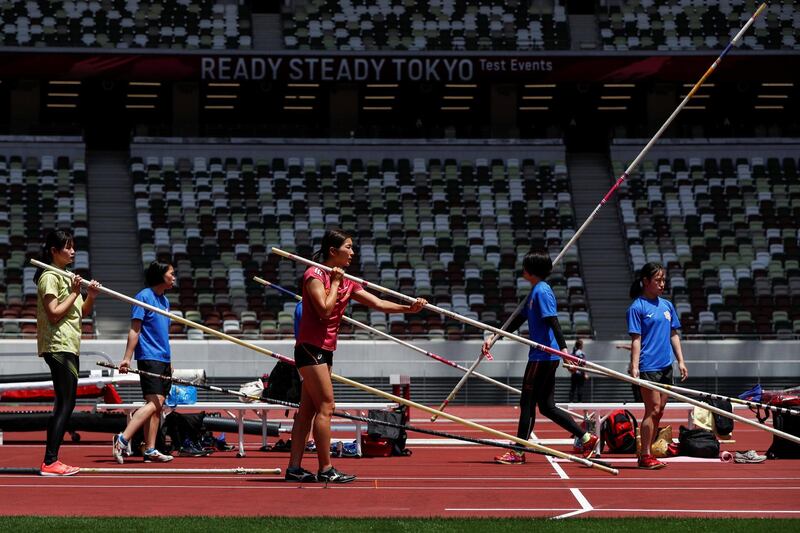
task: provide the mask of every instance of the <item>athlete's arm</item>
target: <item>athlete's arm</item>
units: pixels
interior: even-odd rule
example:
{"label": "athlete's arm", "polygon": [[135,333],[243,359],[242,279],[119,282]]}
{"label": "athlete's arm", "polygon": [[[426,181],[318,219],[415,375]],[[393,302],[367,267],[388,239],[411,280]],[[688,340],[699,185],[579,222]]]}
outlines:
{"label": "athlete's arm", "polygon": [[335,306],[339,287],[343,276],[334,276],[334,272],[339,269],[333,269],[331,276],[331,284],[329,290],[326,292],[324,285],[318,278],[310,278],[306,281],[305,290],[305,297],[309,300],[320,317],[327,318],[331,315]]}
{"label": "athlete's arm", "polygon": [[632,377],[639,378],[639,364],[641,348],[641,334],[631,334],[631,356],[629,369],[629,373]]}
{"label": "athlete's arm", "polygon": [[679,366],[679,370],[681,375],[681,381],[685,381],[688,376],[688,370],[685,364],[683,356],[682,351],[679,334],[677,330],[673,329],[671,331],[670,341],[677,361]]}
{"label": "athlete's arm", "polygon": [[544,320],[553,332],[556,341],[561,351],[567,352],[567,345],[558,321],[558,317],[554,316],[544,317]]}
{"label": "athlete's arm", "polygon": [[138,344],[140,332],[141,332],[142,320],[136,318],[131,320],[131,323],[129,331],[124,355],[122,361],[119,366],[120,373],[127,373],[127,371],[130,366],[130,362],[133,356],[135,348]]}
{"label": "athlete's arm", "polygon": [[422,298],[417,298],[411,305],[405,305],[396,303],[381,299],[365,290],[361,290],[352,294],[352,299],[370,308],[386,313],[417,313],[429,302]]}

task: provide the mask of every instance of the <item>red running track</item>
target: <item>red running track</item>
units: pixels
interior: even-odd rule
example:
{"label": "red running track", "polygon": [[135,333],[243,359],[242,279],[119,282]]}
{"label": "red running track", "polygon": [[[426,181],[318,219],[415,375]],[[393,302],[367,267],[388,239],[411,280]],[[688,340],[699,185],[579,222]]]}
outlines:
{"label": "red running track", "polygon": [[[334,464],[343,471],[359,475],[355,483],[337,486],[287,484],[280,476],[208,475],[84,474],[69,478],[48,478],[30,475],[0,475],[0,515],[133,515],[304,516],[381,517],[416,516],[420,517],[511,516],[537,517],[602,516],[671,516],[800,517],[800,461],[777,460],[751,466],[687,458],[668,459],[669,467],[658,471],[637,470],[631,456],[603,456],[621,470],[617,476],[529,453],[526,465],[496,465],[491,458],[502,450],[478,446],[412,445],[413,456],[388,458],[334,459]],[[165,466],[175,468],[285,468],[289,455],[284,452],[258,452],[259,438],[249,436],[248,456],[238,459],[234,452],[218,452],[207,458],[179,458]],[[5,444],[0,447],[0,467],[37,467],[43,454],[44,433],[5,433]],[[85,433],[80,444],[65,443],[60,457],[65,463],[87,467],[117,467],[110,455],[110,435]],[[512,407],[452,408],[453,413],[508,432],[515,432],[516,412]],[[734,433],[737,442],[724,448],[766,450],[773,438],[769,433],[738,425]],[[430,425],[425,417],[413,423],[471,436],[484,436],[444,420]],[[538,438],[565,438],[565,433],[548,421],[536,425]],[[303,466],[315,470],[317,458],[307,453]],[[686,418],[668,411],[674,429]],[[125,466],[156,466],[132,457]],[[429,437],[410,434],[411,439]]]}

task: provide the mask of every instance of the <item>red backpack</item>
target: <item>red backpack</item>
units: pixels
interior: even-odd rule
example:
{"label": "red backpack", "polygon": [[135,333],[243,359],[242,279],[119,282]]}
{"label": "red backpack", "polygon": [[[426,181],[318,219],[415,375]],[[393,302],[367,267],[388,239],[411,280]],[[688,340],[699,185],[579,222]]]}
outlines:
{"label": "red backpack", "polygon": [[604,443],[612,453],[636,453],[636,431],[638,424],[636,419],[632,413],[625,409],[618,409],[611,412],[602,423],[601,432],[601,450]]}

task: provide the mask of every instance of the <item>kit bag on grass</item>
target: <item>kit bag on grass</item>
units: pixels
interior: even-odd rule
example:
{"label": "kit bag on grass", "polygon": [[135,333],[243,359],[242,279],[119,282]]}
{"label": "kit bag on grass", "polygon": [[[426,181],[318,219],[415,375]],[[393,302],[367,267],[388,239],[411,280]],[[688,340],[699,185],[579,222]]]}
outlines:
{"label": "kit bag on grass", "polygon": [[295,366],[283,361],[278,361],[269,376],[267,386],[264,393],[264,397],[293,403],[299,403],[301,395],[301,382],[299,373]]}
{"label": "kit bag on grass", "polygon": [[689,429],[684,426],[680,426],[679,447],[681,455],[705,458],[715,458],[719,456],[720,450],[720,444],[713,432],[701,428]]}
{"label": "kit bag on grass", "polygon": [[601,440],[611,453],[632,453],[636,452],[636,432],[638,425],[636,418],[629,410],[623,409],[618,409],[611,412],[602,423],[601,430]]}

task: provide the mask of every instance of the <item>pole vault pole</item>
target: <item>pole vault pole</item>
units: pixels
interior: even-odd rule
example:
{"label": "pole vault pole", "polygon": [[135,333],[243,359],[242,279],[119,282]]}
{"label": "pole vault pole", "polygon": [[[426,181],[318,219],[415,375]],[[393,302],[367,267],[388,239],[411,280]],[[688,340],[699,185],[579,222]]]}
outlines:
{"label": "pole vault pole", "polygon": [[767,6],[767,2],[763,2],[746,23],[733,38],[713,63],[704,73],[673,112],[628,167],[617,180],[586,220],[576,232],[556,258],[554,263],[561,259],[572,244],[576,241],[615,192],[637,167],[641,161],[670,125],[680,112],[687,104],[707,79],[716,69],[728,53],[735,45]]}
{"label": "pole vault pole", "polygon": [[[619,177],[592,212],[566,244],[561,251],[553,261],[554,266],[560,262],[571,247],[583,233],[604,206],[622,184],[638,166],[641,161],[670,125],[675,118],[695,94],[714,70],[718,67],[722,60],[748,29],[767,6],[767,2],[763,2],[747,22],[732,39],[714,62],[706,71],[660,128],[623,173]],[[440,406],[438,410],[443,410],[456,395],[467,380],[472,372],[467,372]],[[500,328],[505,330],[524,307],[525,300],[523,300]],[[482,352],[470,368],[473,372],[485,356]],[[501,338],[495,334],[489,340],[489,349]]]}
{"label": "pole vault pole", "polygon": [[[603,372],[610,376],[672,397],[682,401],[708,410],[714,413],[769,432],[773,434],[796,443],[800,444],[800,437],[781,431],[698,401],[683,395],[668,390],[651,382],[632,377],[576,357],[566,352],[562,352],[534,341],[464,316],[449,310],[427,303],[424,308],[477,328],[489,331],[537,349],[560,357],[568,362]],[[407,302],[412,302],[416,299],[388,288],[378,285],[345,273],[345,277],[362,285]],[[272,252],[295,261],[330,272],[331,268],[326,266],[276,248],[272,248]],[[446,417],[444,412],[428,408],[422,409]]]}
{"label": "pole vault pole", "polygon": [[[432,414],[439,414],[445,418],[470,428],[479,430],[497,437],[509,440],[527,448],[617,475],[617,470],[590,461],[584,458],[565,453],[558,450],[542,446],[450,414],[438,411],[432,408],[380,390],[331,372],[331,379],[407,406]],[[294,364],[292,359],[267,349],[197,323],[107,288],[100,285],[98,291],[130,304],[141,307],[155,313],[167,317],[176,322],[205,332],[214,336],[273,358]],[[69,279],[74,279],[74,274],[31,258],[30,263],[36,266],[56,273]],[[83,284],[88,286],[90,282],[83,279]]]}
{"label": "pole vault pole", "polygon": [[[334,410],[333,415],[342,418],[399,429],[407,431],[452,439],[471,443],[497,447],[524,452],[528,452],[547,455],[516,444],[508,444],[501,442],[464,436],[436,430],[401,424],[355,415],[342,411]],[[231,389],[227,389],[207,384],[197,384],[190,381],[165,375],[157,374],[130,368],[127,372],[153,377],[174,383],[193,386],[215,392],[236,396],[253,402],[262,401],[268,403],[298,409],[300,404],[266,397],[251,395]],[[117,366],[104,362],[96,362],[98,366],[119,370]],[[607,462],[594,459],[587,460],[605,466],[611,466]]]}

